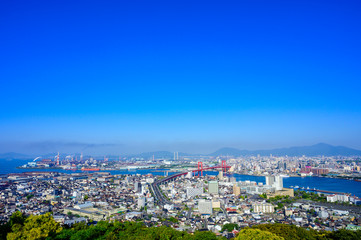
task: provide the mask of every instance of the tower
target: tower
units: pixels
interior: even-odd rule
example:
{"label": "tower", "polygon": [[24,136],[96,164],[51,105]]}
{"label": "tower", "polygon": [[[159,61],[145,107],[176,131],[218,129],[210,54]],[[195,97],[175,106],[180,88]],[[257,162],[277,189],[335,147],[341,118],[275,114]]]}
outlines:
{"label": "tower", "polygon": [[59,153],[58,151],[57,160],[57,165],[59,166],[60,165],[59,162]]}
{"label": "tower", "polygon": [[200,173],[202,177],[203,175],[203,162],[198,162],[198,177]]}
{"label": "tower", "polygon": [[227,172],[227,167],[226,160],[222,160],[221,165],[222,171]]}

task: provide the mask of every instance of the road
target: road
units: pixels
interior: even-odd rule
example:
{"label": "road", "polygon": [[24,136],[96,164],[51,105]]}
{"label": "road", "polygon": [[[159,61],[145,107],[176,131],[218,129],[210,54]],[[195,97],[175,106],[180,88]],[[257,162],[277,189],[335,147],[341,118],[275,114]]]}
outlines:
{"label": "road", "polygon": [[[151,189],[152,191],[156,201],[159,205],[171,204],[171,203],[162,193],[159,187],[159,185],[172,179],[179,177],[183,175],[187,175],[189,173],[187,172],[181,172],[183,173],[178,173],[158,180],[151,184],[150,183]],[[217,166],[213,167],[208,167],[201,169],[192,170],[193,173],[197,172],[202,171],[219,168],[230,168],[230,166]]]}

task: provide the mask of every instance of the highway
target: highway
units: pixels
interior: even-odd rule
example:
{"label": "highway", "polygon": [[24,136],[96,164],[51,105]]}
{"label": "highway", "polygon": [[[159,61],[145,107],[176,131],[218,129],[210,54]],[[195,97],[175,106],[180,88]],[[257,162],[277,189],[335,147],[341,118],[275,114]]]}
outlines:
{"label": "highway", "polygon": [[[171,204],[171,203],[162,193],[159,187],[160,184],[164,183],[173,179],[179,177],[183,175],[187,175],[189,173],[187,172],[183,172],[181,173],[177,173],[172,175],[158,180],[151,184],[150,183],[151,190],[156,202],[160,205],[164,206],[166,204]],[[220,168],[224,168],[228,169],[231,167],[229,166],[217,166],[213,167],[208,167],[201,169],[190,170],[193,172],[193,173],[202,171]]]}

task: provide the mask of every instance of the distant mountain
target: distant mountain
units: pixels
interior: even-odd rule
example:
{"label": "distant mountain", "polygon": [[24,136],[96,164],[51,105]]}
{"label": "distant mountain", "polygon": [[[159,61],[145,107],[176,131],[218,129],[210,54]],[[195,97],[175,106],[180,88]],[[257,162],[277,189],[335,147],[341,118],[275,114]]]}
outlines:
{"label": "distant mountain", "polygon": [[236,148],[232,148],[224,147],[226,148],[222,148],[211,154],[209,155],[214,156],[228,156],[226,155],[232,156],[236,156],[251,155],[252,153],[251,151],[245,150],[241,150]]}
{"label": "distant mountain", "polygon": [[[262,156],[268,156],[271,154],[275,156],[300,156],[304,155],[309,156],[322,156],[320,155],[329,156],[361,156],[361,150],[358,150],[342,146],[334,146],[324,143],[320,143],[315,145],[309,146],[301,146],[285,148],[281,148],[268,150],[256,150],[252,151],[248,150],[242,150],[235,148],[222,148],[210,154],[193,154],[178,152],[178,157],[191,156],[228,156],[232,156],[236,157],[241,156],[257,156],[258,154]],[[166,151],[157,151],[153,152],[147,152],[138,154],[124,155],[128,157],[151,159],[153,156],[157,159],[174,159],[174,152]],[[35,158],[36,156],[10,152],[0,154],[0,159],[4,159],[8,160],[15,159],[22,159],[26,160]],[[54,158],[58,153],[50,153],[48,154],[42,155],[42,158]],[[68,154],[62,153],[60,155],[61,158],[65,158]],[[117,160],[119,156],[115,156],[113,157],[108,155],[106,156]],[[76,154],[70,154],[68,155],[75,156],[80,157],[80,153]],[[84,158],[88,158],[90,156],[84,155]],[[98,156],[96,158],[101,158],[104,156]]]}
{"label": "distant mountain", "polygon": [[220,149],[215,152],[210,154],[212,156],[227,156],[225,155],[235,156],[258,155],[265,156],[271,154],[275,156],[300,156],[304,155],[309,156],[322,156],[320,155],[329,156],[361,156],[361,150],[358,150],[342,146],[334,146],[324,143],[320,143],[315,145],[309,146],[303,146],[297,147],[283,148],[268,150],[254,150],[256,151],[241,150],[234,148],[224,148]]}
{"label": "distant mountain", "polygon": [[[154,152],[147,152],[138,154],[130,155],[128,156],[131,157],[135,157],[147,159],[151,159],[153,156],[154,154],[154,158],[174,159],[174,152],[164,151],[156,151]],[[182,153],[178,153],[178,157],[183,156],[185,155]]]}
{"label": "distant mountain", "polygon": [[12,160],[13,159],[30,159],[33,157],[28,155],[18,153],[10,152],[6,153],[4,153],[0,154],[0,159]]}

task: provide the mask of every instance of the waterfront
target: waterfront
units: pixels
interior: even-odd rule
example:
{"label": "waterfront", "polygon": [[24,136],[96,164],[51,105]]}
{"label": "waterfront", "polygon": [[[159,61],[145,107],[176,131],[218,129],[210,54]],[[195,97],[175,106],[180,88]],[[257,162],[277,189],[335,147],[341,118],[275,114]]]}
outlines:
{"label": "waterfront", "polygon": [[[349,193],[356,196],[361,197],[361,182],[350,180],[334,178],[312,177],[289,177],[283,179],[284,187],[296,186],[313,189],[313,188],[330,191]],[[38,171],[70,173],[80,173],[85,171],[75,170],[51,169],[18,169],[17,167],[27,163],[29,161],[21,160],[13,160],[9,161],[0,159],[0,175],[5,174],[12,173],[16,173]],[[113,174],[128,174],[132,175],[139,174],[144,175],[150,173],[154,175],[163,176],[167,173],[167,169],[140,169],[136,170],[107,170],[107,172],[111,172]],[[238,174],[229,174],[230,177],[235,177],[237,181],[243,181],[247,180],[265,183],[265,178],[262,176],[254,176]],[[211,175],[217,175],[219,172],[209,171],[204,171],[203,175],[204,174]],[[174,172],[168,172],[169,175],[176,173]]]}

